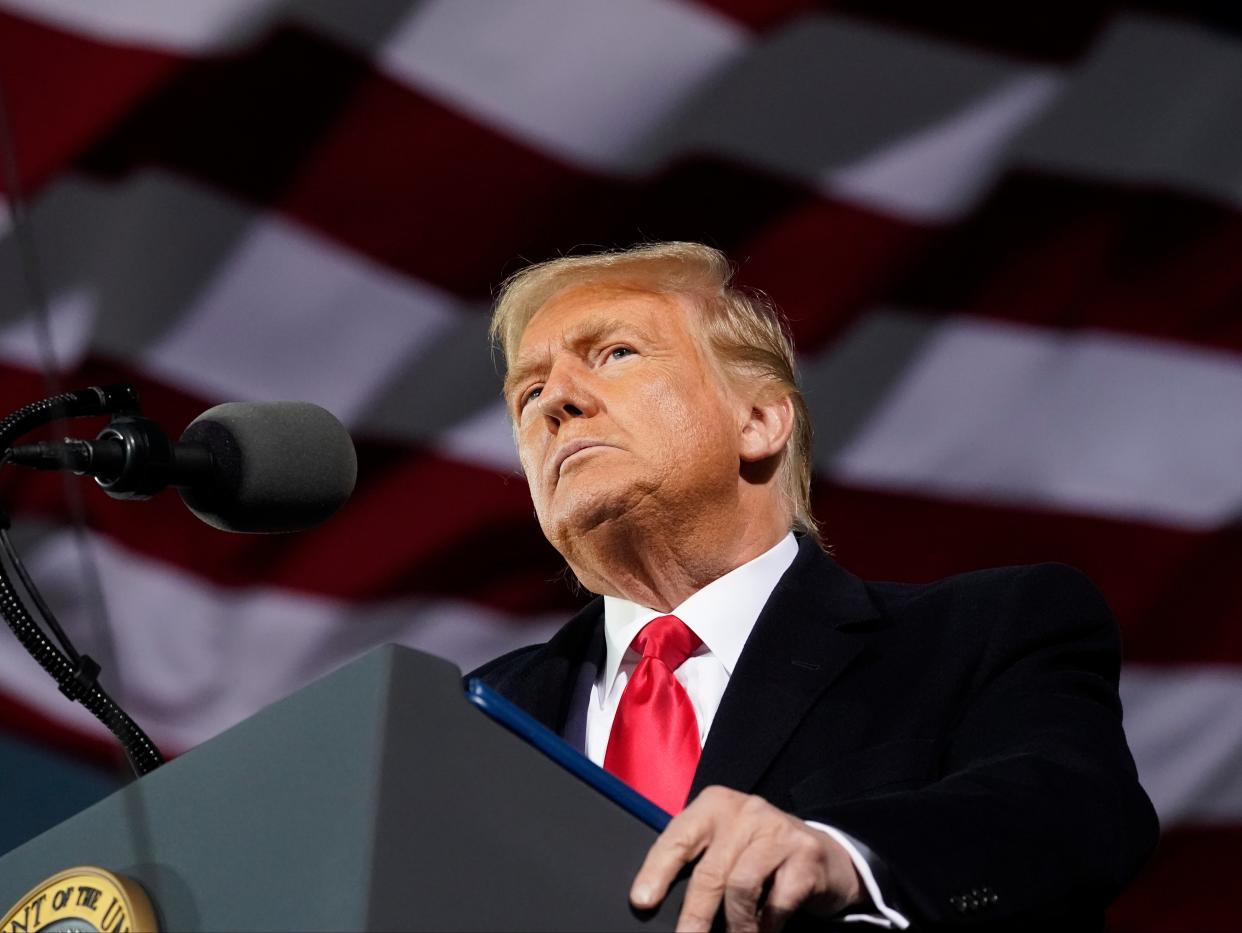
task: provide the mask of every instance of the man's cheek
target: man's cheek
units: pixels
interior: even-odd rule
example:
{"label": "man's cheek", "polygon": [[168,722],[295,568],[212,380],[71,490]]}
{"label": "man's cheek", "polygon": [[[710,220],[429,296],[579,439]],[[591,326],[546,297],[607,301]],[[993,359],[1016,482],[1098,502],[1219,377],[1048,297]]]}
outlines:
{"label": "man's cheek", "polygon": [[528,441],[524,442],[520,434],[515,437],[515,442],[518,459],[524,474],[533,489],[535,483],[535,479],[538,475],[535,465],[541,461],[534,444]]}

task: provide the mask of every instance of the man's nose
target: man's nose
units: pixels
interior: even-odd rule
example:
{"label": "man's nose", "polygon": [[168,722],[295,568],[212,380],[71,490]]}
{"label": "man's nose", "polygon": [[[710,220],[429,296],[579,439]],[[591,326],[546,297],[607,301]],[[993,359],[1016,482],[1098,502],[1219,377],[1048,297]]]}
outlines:
{"label": "man's nose", "polygon": [[598,410],[598,403],[583,373],[575,372],[572,367],[555,367],[541,390],[538,399],[539,409],[550,429],[555,430],[563,423],[574,418],[589,417]]}

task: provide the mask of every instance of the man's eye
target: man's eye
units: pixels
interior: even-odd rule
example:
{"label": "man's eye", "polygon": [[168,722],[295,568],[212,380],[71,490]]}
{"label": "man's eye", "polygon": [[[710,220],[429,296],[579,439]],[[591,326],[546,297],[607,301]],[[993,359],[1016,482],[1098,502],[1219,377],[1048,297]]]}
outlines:
{"label": "man's eye", "polygon": [[623,346],[612,348],[608,353],[608,359],[620,359],[633,354],[635,351],[631,348]]}
{"label": "man's eye", "polygon": [[527,404],[540,396],[541,387],[534,387],[523,396],[520,402],[520,407],[524,408]]}

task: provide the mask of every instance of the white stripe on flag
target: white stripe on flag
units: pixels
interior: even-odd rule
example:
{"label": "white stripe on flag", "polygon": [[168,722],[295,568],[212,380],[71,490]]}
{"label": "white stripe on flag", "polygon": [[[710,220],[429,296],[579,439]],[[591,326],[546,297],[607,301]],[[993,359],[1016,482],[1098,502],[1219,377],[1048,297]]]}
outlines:
{"label": "white stripe on flag", "polygon": [[481,0],[433,0],[415,7],[409,19],[379,54],[381,68],[412,85],[574,163],[620,172],[632,166],[634,148],[673,114],[709,79],[748,47],[749,37],[739,26],[701,6],[665,0],[630,0],[624,4],[560,2],[556,0],[527,0],[519,4],[496,4]]}
{"label": "white stripe on flag", "polygon": [[[45,253],[54,347],[61,366],[71,367],[93,349],[137,365],[151,374],[212,399],[302,399],[322,405],[350,423],[401,369],[417,365],[420,354],[466,315],[479,316],[486,312],[326,240],[275,213],[257,213],[230,198],[159,171],[145,171],[114,187],[75,177],[57,183],[38,201],[34,215]],[[5,280],[0,299],[0,358],[37,369],[41,358],[27,290],[19,280]],[[479,342],[479,361],[486,362],[486,343]]]}
{"label": "white stripe on flag", "polygon": [[1242,45],[1237,36],[1183,21],[1131,14],[1117,18],[1072,77],[1046,118],[1017,146],[1016,161],[1045,170],[1115,181],[1119,180],[1192,192],[1242,206]]}
{"label": "white stripe on flag", "polygon": [[809,15],[766,37],[687,108],[647,150],[643,165],[649,171],[686,153],[711,153],[796,178],[838,196],[919,220],[953,217],[985,190],[1010,140],[1045,108],[1061,81],[1058,69],[1032,66],[972,49],[847,18]]}
{"label": "white stripe on flag", "polygon": [[449,458],[489,468],[502,473],[523,473],[517,453],[511,420],[505,402],[498,400],[438,436],[435,445],[437,452]]}
{"label": "white stripe on flag", "polygon": [[939,325],[858,433],[827,466],[832,474],[854,485],[1128,518],[1190,529],[1212,528],[1233,520],[1242,505],[1242,360],[1230,354],[1108,333],[1069,333],[971,318],[953,318]]}
{"label": "white stripe on flag", "polygon": [[1176,666],[1167,668],[1132,664],[1124,668],[1121,684],[1127,735],[1139,769],[1141,782],[1156,806],[1164,829],[1176,824],[1207,823],[1238,823],[1242,815],[1242,676],[1238,669]]}
{"label": "white stripe on flag", "polygon": [[417,365],[419,354],[464,313],[480,313],[447,294],[418,281],[402,276],[269,213],[259,216],[210,281],[169,329],[135,359],[146,371],[213,397],[300,399],[323,405],[347,423],[357,421],[373,398],[400,368]]}
{"label": "white stripe on flag", "polygon": [[[89,288],[83,285],[62,290],[49,297],[47,331],[50,339],[53,356],[59,368],[68,369],[81,360],[90,346],[96,325],[96,299]],[[40,370],[44,365],[44,339],[35,314],[29,312],[17,319],[9,319],[0,324],[0,359],[31,369]],[[29,290],[24,280],[15,294],[20,295],[23,305],[28,299]]]}
{"label": "white stripe on flag", "polygon": [[[153,738],[176,751],[200,743],[376,645],[399,643],[445,656],[467,670],[518,646],[544,641],[565,618],[515,618],[464,602],[409,599],[359,605],[282,591],[217,588],[188,573],[136,556],[103,537],[90,535],[90,544],[98,561],[113,629],[118,670],[106,671],[102,681],[110,690],[119,679],[124,688],[115,690],[116,697]],[[101,660],[109,655],[95,644],[81,594],[81,569],[70,532],[59,530],[20,547],[31,573],[79,647]],[[0,635],[0,680],[5,690],[59,721],[100,734],[105,732],[82,707],[68,702],[34,660],[22,650],[6,627]]]}
{"label": "white stripe on flag", "polygon": [[0,0],[0,8],[111,43],[143,46],[195,54],[231,47],[267,25],[270,19],[284,4],[278,0],[219,0],[169,3],[147,0],[110,0],[103,4],[76,0]]}
{"label": "white stripe on flag", "polygon": [[237,52],[280,24],[296,25],[318,32],[365,56],[400,24],[408,12],[392,4],[288,3],[283,0],[195,0],[191,2],[166,3],[150,0],[110,0],[106,4],[79,0],[0,0],[0,9],[108,44],[138,47],[191,57]]}
{"label": "white stripe on flag", "polygon": [[1050,71],[1034,71],[1017,76],[964,107],[961,112],[866,156],[856,163],[827,171],[821,186],[837,198],[905,218],[933,222],[949,220],[973,206],[996,179],[1014,137],[1042,114],[1064,84],[1060,76]]}

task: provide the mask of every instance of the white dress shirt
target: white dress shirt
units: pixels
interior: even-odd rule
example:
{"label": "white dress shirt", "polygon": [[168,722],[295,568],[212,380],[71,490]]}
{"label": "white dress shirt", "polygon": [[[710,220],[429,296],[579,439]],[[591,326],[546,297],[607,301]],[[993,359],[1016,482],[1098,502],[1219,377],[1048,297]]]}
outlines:
{"label": "white dress shirt", "polygon": [[[792,532],[769,550],[704,587],[667,614],[615,597],[605,596],[606,663],[592,689],[586,720],[586,754],[595,764],[603,765],[609,735],[620,698],[641,657],[630,645],[644,625],[665,614],[676,615],[703,643],[674,673],[690,698],[699,726],[700,749],[705,742],[725,690],[754,624],[774,589],[797,555],[798,545]],[[844,919],[903,929],[910,925],[905,917],[885,903],[862,844],[832,827],[808,821],[809,825],[830,835],[847,850],[874,905],[874,912],[845,915]]]}

